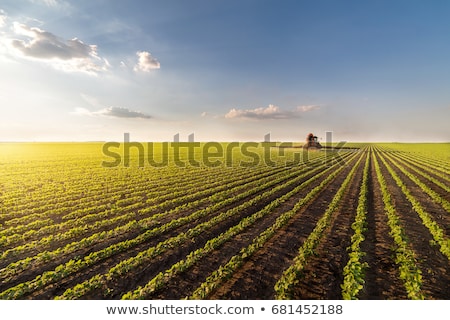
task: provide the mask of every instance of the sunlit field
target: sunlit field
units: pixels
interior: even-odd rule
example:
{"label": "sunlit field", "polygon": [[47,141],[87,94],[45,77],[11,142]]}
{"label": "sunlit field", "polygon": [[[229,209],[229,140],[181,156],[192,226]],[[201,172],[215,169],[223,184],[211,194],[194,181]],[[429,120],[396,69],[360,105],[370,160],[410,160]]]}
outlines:
{"label": "sunlit field", "polygon": [[109,145],[94,143],[0,143],[0,299],[432,299],[450,299],[450,144],[371,144],[363,143],[348,145],[348,149],[303,150],[299,142],[288,145],[273,143],[154,143]]}

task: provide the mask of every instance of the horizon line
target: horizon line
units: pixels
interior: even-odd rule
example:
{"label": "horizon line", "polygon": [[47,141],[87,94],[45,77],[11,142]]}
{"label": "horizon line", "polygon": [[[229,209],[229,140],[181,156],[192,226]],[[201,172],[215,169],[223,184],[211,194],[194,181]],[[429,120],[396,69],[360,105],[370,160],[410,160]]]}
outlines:
{"label": "horizon line", "polygon": [[[243,143],[247,142],[268,143],[304,143],[304,140],[292,141],[267,141],[245,140],[234,141],[228,140],[223,140],[193,141],[156,141],[138,140],[126,142],[129,143],[135,142],[144,143],[162,143],[166,142],[175,143],[206,143],[210,142],[231,143],[236,142]],[[101,143],[114,142],[125,143],[124,141],[106,140],[60,140],[62,141],[54,140],[50,140],[34,141],[28,140],[18,141],[0,140],[0,144],[5,143],[65,143]],[[417,141],[415,140],[407,141],[349,141],[341,140],[343,141],[333,141],[333,143],[345,142],[346,143],[450,143],[450,141],[440,141],[436,140],[432,141],[429,140],[425,141]],[[321,143],[327,143],[325,141]]]}

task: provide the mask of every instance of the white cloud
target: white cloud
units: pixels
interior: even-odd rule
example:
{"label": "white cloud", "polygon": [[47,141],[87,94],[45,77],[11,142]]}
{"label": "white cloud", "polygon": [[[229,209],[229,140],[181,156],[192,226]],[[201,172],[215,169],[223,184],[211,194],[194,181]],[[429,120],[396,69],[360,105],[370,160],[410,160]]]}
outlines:
{"label": "white cloud", "polygon": [[225,118],[230,119],[270,120],[276,120],[293,118],[297,118],[301,116],[301,114],[315,110],[320,109],[320,106],[316,105],[304,105],[296,107],[294,110],[283,110],[279,107],[275,105],[271,104],[266,107],[261,107],[253,109],[242,109],[232,108],[226,115],[225,113]]}
{"label": "white cloud", "polygon": [[[66,40],[59,36],[40,27],[30,26],[33,24],[43,25],[43,22],[33,19],[29,19],[24,23],[8,21],[11,20],[1,8],[0,10],[0,43],[0,49],[5,48],[4,53],[12,58],[22,58],[41,62],[51,66],[56,69],[67,72],[82,72],[94,75],[107,71],[111,71],[113,68],[105,57],[101,57],[98,53],[98,47],[94,44],[88,44],[77,38]],[[133,61],[121,60],[117,67],[121,69],[126,69],[133,68],[135,72],[150,72],[155,69],[160,69],[160,62],[147,51],[136,51],[137,61]],[[58,1],[38,1],[49,6],[63,4],[66,2]]]}
{"label": "white cloud", "polygon": [[311,111],[320,109],[320,106],[318,105],[301,105],[303,106],[298,106],[296,109],[297,111],[302,112],[309,112]]}
{"label": "white cloud", "polygon": [[134,70],[137,71],[149,72],[154,69],[160,69],[160,64],[158,60],[152,56],[149,52],[143,51],[139,51],[135,54],[138,56],[138,63],[135,65]]}
{"label": "white cloud", "polygon": [[64,40],[50,32],[34,27],[28,27],[27,25],[16,22],[13,25],[15,36],[20,36],[27,39],[12,39],[10,43],[12,47],[24,57],[32,59],[36,59],[47,63],[58,69],[69,72],[78,71],[95,74],[101,71],[105,71],[109,68],[109,64],[107,60],[99,57],[97,53],[97,45],[89,45],[76,38],[69,40]]}
{"label": "white cloud", "polygon": [[103,109],[95,113],[96,114],[104,116],[108,116],[122,118],[138,118],[149,119],[152,117],[148,115],[138,111],[133,111],[123,107],[109,107],[104,109]]}
{"label": "white cloud", "polygon": [[267,107],[262,107],[253,109],[249,109],[243,110],[234,108],[229,111],[224,117],[228,119],[239,118],[253,119],[257,120],[268,119],[274,120],[275,119],[286,119],[292,116],[293,113],[289,111],[283,111],[277,106],[271,104]]}
{"label": "white cloud", "polygon": [[2,27],[6,25],[7,17],[6,13],[1,9],[0,10],[0,27]]}
{"label": "white cloud", "polygon": [[108,107],[102,109],[98,111],[91,111],[85,108],[76,108],[74,114],[78,115],[91,116],[103,116],[121,118],[135,118],[148,119],[152,118],[151,116],[141,112],[137,111],[133,111],[127,108],[121,107]]}

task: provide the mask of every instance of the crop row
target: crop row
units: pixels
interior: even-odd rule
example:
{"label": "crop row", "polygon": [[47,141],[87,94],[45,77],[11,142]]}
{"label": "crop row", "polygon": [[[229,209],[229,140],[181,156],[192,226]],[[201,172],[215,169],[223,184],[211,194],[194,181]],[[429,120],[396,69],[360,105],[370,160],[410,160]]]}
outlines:
{"label": "crop row", "polygon": [[[204,299],[217,288],[218,288],[223,281],[231,277],[234,272],[250,257],[263,247],[267,241],[271,239],[280,229],[287,225],[296,214],[319,194],[330,182],[334,180],[339,173],[345,168],[341,165],[332,172],[317,186],[312,189],[308,194],[295,204],[293,208],[279,216],[276,220],[274,224],[261,233],[260,235],[253,239],[252,243],[246,247],[241,249],[240,252],[229,259],[228,263],[220,267],[209,276],[207,278],[187,299]],[[355,155],[345,162],[349,163],[353,159],[357,156]]]}
{"label": "crop row", "polygon": [[[426,211],[421,204],[412,194],[406,185],[382,156],[379,157],[392,177],[397,185],[401,190],[407,199],[411,204],[413,209],[418,215],[421,219],[425,227],[427,227],[434,239],[440,246],[440,251],[450,260],[450,239],[446,238],[445,234],[443,230],[431,217]],[[405,171],[404,172],[406,175],[411,177],[413,176]],[[402,169],[399,167],[400,171]]]}
{"label": "crop row", "polygon": [[[448,175],[443,172],[436,170],[432,164],[424,164],[424,162],[419,161],[412,157],[408,157],[403,154],[397,154],[397,159],[403,160],[405,164],[408,162],[408,167],[409,167],[425,177],[434,183],[442,187],[442,184],[446,186],[442,188],[446,189],[449,186],[435,178],[429,179],[429,173],[441,179],[446,181],[446,183],[450,182],[450,175]],[[421,170],[416,169],[413,167],[411,167],[411,164],[416,167],[420,168]],[[434,182],[439,181],[439,183]]]}
{"label": "crop row", "polygon": [[421,289],[422,281],[422,272],[418,267],[414,252],[409,246],[404,231],[390,195],[385,178],[384,178],[376,155],[373,158],[377,178],[380,188],[384,205],[384,209],[388,219],[388,224],[390,228],[390,233],[396,245],[395,247],[396,263],[399,267],[400,277],[403,281],[409,298],[414,299],[423,299],[424,297]]}
{"label": "crop row", "polygon": [[[65,298],[72,298],[79,297],[96,288],[100,285],[102,281],[108,280],[109,281],[120,276],[124,276],[126,273],[135,269],[139,266],[165,251],[173,248],[177,246],[202,232],[206,231],[213,226],[241,211],[251,207],[256,204],[261,200],[274,194],[290,185],[294,184],[308,176],[324,168],[326,163],[312,170],[307,170],[294,179],[287,182],[283,185],[279,185],[268,191],[251,199],[244,203],[223,213],[216,217],[191,229],[184,233],[178,235],[158,244],[156,247],[152,247],[143,252],[141,252],[136,256],[122,262],[110,269],[106,275],[96,275],[91,279],[68,290],[63,296]],[[323,173],[318,173],[319,177]],[[328,169],[324,171],[330,171]]]}
{"label": "crop row", "polygon": [[428,194],[433,201],[439,204],[449,213],[450,213],[450,202],[446,200],[433,190],[424,183],[413,174],[404,169],[400,164],[391,157],[386,155],[386,158],[390,160],[399,170],[416,184],[425,193]]}
{"label": "crop row", "polygon": [[[49,182],[45,184],[47,190],[43,189],[44,185],[40,186],[36,181],[46,181],[39,171],[30,175],[34,178],[28,183],[33,185],[34,192],[24,191],[14,195],[14,189],[5,193],[2,200],[8,211],[1,215],[5,225],[11,225],[24,224],[24,219],[32,219],[41,214],[40,218],[47,217],[47,213],[53,216],[60,216],[65,220],[76,217],[71,212],[79,210],[85,210],[90,207],[95,209],[98,205],[115,203],[128,200],[122,199],[123,195],[128,197],[130,193],[147,195],[149,199],[162,194],[169,188],[174,188],[188,190],[190,184],[195,183],[200,186],[200,182],[210,183],[219,181],[230,176],[229,169],[185,170],[181,176],[179,170],[150,171],[132,170],[128,172],[104,170],[96,170],[96,165],[92,170],[77,176],[68,172],[63,172],[55,177],[48,178]],[[243,168],[236,168],[234,174],[240,174],[250,171]],[[85,182],[91,180],[88,173],[95,174],[95,180],[88,184]],[[15,199],[22,200],[17,206],[9,203]],[[267,170],[267,168],[252,168],[252,171]],[[25,174],[20,181],[24,181]],[[58,197],[53,196],[57,193]]]}
{"label": "crop row", "polygon": [[293,299],[294,289],[299,280],[302,271],[308,262],[309,258],[314,254],[315,250],[323,237],[324,237],[325,232],[331,221],[334,212],[337,210],[346,191],[354,177],[355,173],[363,158],[361,155],[360,157],[351,170],[337,191],[323,215],[319,220],[313,230],[308,236],[299,249],[297,254],[289,268],[285,270],[280,278],[275,285],[275,299]]}
{"label": "crop row", "polygon": [[[174,214],[182,210],[188,209],[186,202],[191,206],[200,205],[220,196],[227,196],[231,190],[237,191],[233,188],[242,186],[251,187],[251,182],[258,184],[260,180],[270,175],[263,172],[262,174],[245,176],[240,181],[231,180],[226,184],[217,186],[208,190],[202,190],[174,199],[167,200],[139,211],[136,213],[133,205],[124,208],[112,216],[108,210],[100,214],[88,216],[89,220],[77,226],[72,227],[71,222],[66,222],[59,225],[55,230],[68,230],[62,233],[56,233],[14,248],[4,251],[0,257],[4,259],[10,256],[17,255],[28,251],[32,249],[38,248],[41,252],[53,244],[60,243],[75,238],[80,235],[84,235],[90,232],[104,229],[98,233],[103,233],[105,228],[117,225],[119,226],[110,231],[114,237],[120,234],[119,230],[126,231],[130,231],[129,228],[122,228],[132,222],[138,217],[139,221],[136,221],[136,228],[146,229],[153,225],[161,218],[169,214]],[[22,239],[19,234],[9,237],[5,237],[3,241],[10,245]],[[86,241],[91,242],[92,237],[97,237],[95,233]],[[194,195],[201,200],[196,201],[192,201]],[[98,217],[94,223],[91,219],[96,217]],[[205,195],[209,195],[209,197],[200,198]],[[278,169],[275,174],[281,172]],[[153,214],[150,219],[146,218]],[[271,179],[271,176],[266,179]],[[184,198],[184,201],[179,200]]]}
{"label": "crop row", "polygon": [[[145,181],[134,182],[130,181],[133,187],[128,189],[125,198],[123,188],[117,190],[113,193],[104,194],[100,202],[97,196],[91,198],[86,196],[83,198],[83,202],[72,206],[70,202],[63,199],[59,200],[66,205],[56,207],[52,204],[48,204],[40,207],[37,203],[35,208],[39,208],[46,213],[37,213],[33,210],[27,215],[5,221],[5,225],[18,225],[20,226],[7,229],[0,231],[0,237],[10,234],[14,234],[17,238],[23,231],[33,229],[33,221],[37,219],[42,221],[43,219],[53,221],[53,219],[46,219],[50,214],[52,217],[59,216],[68,223],[77,224],[75,223],[83,224],[90,221],[87,219],[96,219],[97,215],[102,213],[110,215],[115,213],[130,206],[136,205],[140,208],[171,199],[176,199],[181,195],[185,194],[190,190],[206,190],[234,181],[229,175],[221,174],[214,172],[209,172],[209,174],[202,173],[188,181],[183,181],[176,183],[176,176],[172,181],[156,184],[156,181],[150,184]],[[28,235],[23,235],[23,238],[29,239],[32,235],[42,236],[44,232],[50,233],[55,228],[66,228],[57,224],[49,226],[47,231],[30,231]],[[254,170],[253,174],[256,175],[268,169],[261,169],[260,171]],[[246,173],[242,178],[250,177],[252,173]],[[141,202],[143,193],[147,199],[145,202]],[[241,174],[244,170],[234,173]],[[26,225],[27,221],[31,221],[30,224]]]}
{"label": "crop row", "polygon": [[383,153],[395,153],[396,156],[400,156],[413,162],[418,163],[425,165],[429,168],[439,172],[449,177],[450,173],[450,168],[449,164],[448,159],[444,159],[439,157],[435,157],[431,154],[424,155],[420,153],[402,151],[398,151],[393,147],[391,146],[388,148],[385,146],[377,144],[376,148],[380,151],[383,151]]}
{"label": "crop row", "polygon": [[172,278],[176,275],[185,271],[204,257],[216,250],[225,242],[229,240],[234,236],[243,231],[248,227],[271,212],[282,203],[315,181],[320,177],[332,170],[335,167],[331,167],[317,174],[294,189],[273,201],[267,205],[261,210],[248,217],[242,219],[239,223],[217,237],[209,240],[204,247],[190,253],[185,259],[178,262],[169,269],[164,272],[162,272],[152,279],[144,286],[123,295],[122,299],[142,299],[160,289]]}
{"label": "crop row", "polygon": [[[234,197],[228,197],[220,202],[203,209],[196,211],[188,216],[172,220],[165,224],[147,231],[135,238],[117,243],[99,251],[93,252],[79,260],[72,260],[62,265],[58,266],[55,270],[45,272],[37,277],[33,280],[22,283],[1,293],[0,298],[18,298],[43,286],[63,278],[70,274],[78,271],[120,252],[123,252],[157,235],[190,222],[194,221],[209,214],[213,213],[233,203],[272,186],[276,185],[285,180],[293,177],[299,173],[293,172],[275,179],[271,178],[265,183],[260,183],[255,187],[246,191],[241,187],[237,187],[241,191]],[[232,192],[236,193],[236,190],[231,189]]]}
{"label": "crop row", "polygon": [[361,244],[365,239],[364,234],[366,230],[366,222],[368,211],[369,181],[371,152],[371,148],[369,148],[363,171],[363,178],[360,189],[355,219],[351,226],[354,232],[351,238],[351,244],[347,250],[349,253],[349,259],[343,270],[344,279],[341,285],[342,293],[342,298],[349,300],[357,299],[359,292],[363,289],[365,272],[369,266],[367,262],[363,262],[362,260],[365,254],[361,249]]}
{"label": "crop row", "polygon": [[[214,194],[214,189],[212,190],[213,194],[203,200],[181,203],[181,205],[170,210],[155,214],[146,218],[140,217],[140,220],[133,220],[108,231],[102,231],[74,242],[68,244],[53,251],[43,251],[42,248],[74,237],[92,228],[93,230],[97,229],[101,226],[105,226],[124,219],[136,218],[136,214],[132,212],[125,215],[103,221],[99,221],[94,224],[84,226],[72,229],[62,234],[53,235],[35,242],[31,242],[25,245],[14,248],[3,253],[2,258],[23,253],[32,248],[39,247],[41,252],[35,256],[31,257],[12,263],[0,271],[0,278],[11,277],[28,268],[31,264],[35,265],[40,262],[44,263],[70,253],[102,241],[115,238],[122,234],[126,234],[130,232],[154,228],[160,219],[186,210],[187,206],[194,207],[212,199],[216,199],[218,203],[214,207],[217,209],[241,198],[258,191],[268,186],[274,185],[297,175],[298,171],[286,170],[283,172],[278,172],[273,176],[258,176],[232,182],[226,190]],[[173,220],[159,227],[162,230],[169,230],[169,226],[175,227],[181,224],[180,220],[187,223],[193,219],[197,219],[207,214],[206,210],[200,210],[186,218],[184,217]],[[231,195],[239,194],[239,196],[231,197]],[[228,199],[224,203],[223,199]]]}

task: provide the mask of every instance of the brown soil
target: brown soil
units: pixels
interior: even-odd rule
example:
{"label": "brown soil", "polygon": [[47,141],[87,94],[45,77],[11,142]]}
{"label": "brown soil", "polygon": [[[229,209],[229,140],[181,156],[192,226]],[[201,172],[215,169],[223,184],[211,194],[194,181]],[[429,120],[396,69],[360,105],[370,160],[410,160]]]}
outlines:
{"label": "brown soil", "polygon": [[[393,199],[396,210],[399,215],[407,238],[411,246],[415,253],[419,268],[422,272],[423,283],[422,288],[427,298],[440,299],[448,299],[450,296],[450,287],[445,285],[450,283],[450,265],[449,261],[439,250],[438,245],[434,244],[432,236],[401,190],[388,172],[381,163],[382,167],[382,171],[388,185],[388,188]],[[398,169],[388,162],[415,197],[419,196],[421,204],[427,212],[431,212],[430,208],[437,208],[428,196]]]}
{"label": "brown soil", "polygon": [[[351,164],[341,172],[320,194],[313,202],[299,211],[289,224],[268,241],[264,247],[251,257],[237,273],[228,281],[218,289],[216,293],[211,296],[212,299],[274,299],[274,286],[277,281],[284,270],[288,268],[298,251],[298,249],[314,228],[317,222],[323,214],[337,191],[351,169]],[[329,256],[323,263],[328,265],[330,261]]]}
{"label": "brown soil", "polygon": [[[111,299],[120,298],[122,294],[134,288],[139,285],[144,285],[147,281],[166,269],[183,258],[192,251],[202,247],[207,241],[223,232],[233,225],[237,223],[243,218],[261,209],[268,203],[294,188],[296,184],[280,191],[257,205],[250,208],[214,227],[210,230],[197,237],[194,241],[190,241],[181,245],[176,249],[167,251],[158,257],[151,263],[129,273],[129,276],[121,278],[120,280],[113,283],[107,283],[107,287],[101,288],[93,292],[86,298],[93,299],[102,299],[107,298]],[[160,242],[168,239],[188,230],[201,223],[209,220],[223,212],[249,200],[250,198],[262,193],[267,190],[263,190],[253,195],[238,201],[213,214],[207,216],[164,233],[124,252],[115,255],[102,261],[94,266],[71,275],[56,283],[45,287],[29,295],[27,298],[32,299],[47,299],[62,294],[66,289],[91,278],[94,274],[104,273],[119,262],[136,255],[140,252],[156,245]],[[43,273],[42,269],[36,268],[28,278],[33,279],[35,274]],[[119,241],[113,238],[110,242],[100,244],[102,248],[106,247]],[[182,213],[185,217],[194,211],[194,208]],[[23,276],[13,282],[18,282],[23,281]],[[59,264],[56,260],[52,265],[56,266]],[[169,220],[174,217],[168,217],[162,220]],[[108,287],[114,288],[111,291]],[[65,262],[68,258],[64,258]]]}
{"label": "brown soil", "polygon": [[[300,247],[316,225],[359,156],[358,155],[311,201],[298,211],[288,224],[280,230],[259,250],[245,261],[243,265],[208,298],[213,299],[274,299],[274,286],[283,272],[290,266]],[[294,290],[294,299],[342,299],[341,286],[343,279],[343,269],[348,260],[348,250],[353,232],[351,226],[355,217],[365,158],[369,153],[364,152],[362,160],[338,208],[333,214],[331,222],[315,251],[315,255],[309,259]],[[389,228],[379,185],[372,161],[370,167],[367,230],[361,248],[366,254],[363,260],[369,264],[365,274],[365,283],[359,299],[408,299],[395,261],[394,250],[395,246]],[[428,299],[450,299],[450,266],[448,258],[444,256],[408,200],[392,178],[381,160],[380,165],[409,244],[414,251],[423,279],[422,289]],[[104,283],[102,287],[90,293],[82,299],[120,299],[123,294],[144,285],[159,273],[169,269],[174,264],[183,259],[191,252],[203,247],[207,241],[219,235],[238,223],[242,219],[251,215],[308,179],[311,175],[286,188],[207,230],[194,239],[181,243],[178,247],[165,251],[146,265],[141,266],[118,279]],[[214,270],[227,263],[230,258],[252,242],[254,238],[271,225],[280,215],[289,210],[311,190],[325,179],[325,175],[281,204],[270,213],[208,255],[184,272],[176,275],[160,290],[146,299],[180,299],[190,295]],[[251,199],[252,195],[210,215],[166,232],[126,251],[106,259],[88,269],[78,272],[28,295],[26,299],[50,299],[97,274],[103,274],[116,264],[187,230]],[[140,233],[136,232],[115,238],[52,261],[45,265],[36,265],[8,281],[0,281],[0,292],[24,281],[32,280],[38,275],[76,257],[80,257],[123,240],[135,237]],[[412,194],[449,237],[450,218],[448,213],[389,161],[388,161]],[[438,186],[416,174],[423,183],[447,199],[448,195]],[[187,210],[175,216],[167,216],[161,223],[177,217],[186,216],[202,207]]]}

